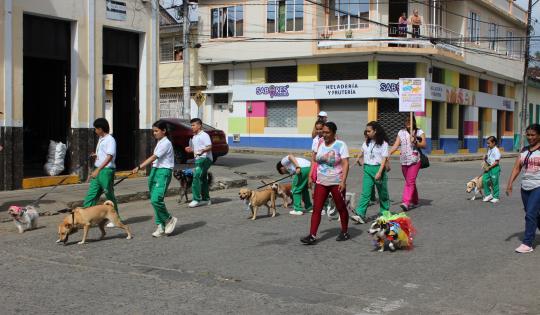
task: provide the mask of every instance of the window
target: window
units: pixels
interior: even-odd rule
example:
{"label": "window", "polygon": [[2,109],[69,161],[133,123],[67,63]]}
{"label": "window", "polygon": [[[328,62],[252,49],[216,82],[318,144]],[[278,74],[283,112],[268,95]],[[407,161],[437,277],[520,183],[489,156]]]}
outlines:
{"label": "window", "polygon": [[320,81],[328,81],[351,80],[357,80],[368,79],[368,62],[359,62],[357,63],[350,63],[328,64],[320,64],[319,69],[320,77]]}
{"label": "window", "polygon": [[217,93],[213,95],[214,99],[214,104],[228,104],[229,100],[229,95],[226,93]]}
{"label": "window", "polygon": [[267,102],[267,127],[289,128],[293,128],[297,127],[297,106],[296,101],[283,101],[279,102]]}
{"label": "window", "polygon": [[475,43],[478,44],[480,39],[480,18],[478,14],[474,12],[470,12],[468,24],[469,28],[468,30],[470,41]]}
{"label": "window", "polygon": [[267,7],[267,33],[272,33],[298,31],[302,31],[303,27],[304,7],[303,0],[269,0]]}
{"label": "window", "polygon": [[227,70],[217,70],[213,71],[213,85],[216,86],[222,86],[229,85],[229,71]]}
{"label": "window", "polygon": [[446,118],[447,116],[446,127],[448,129],[454,129],[454,107],[457,105],[448,103],[446,106]]}
{"label": "window", "polygon": [[436,83],[440,83],[443,84],[444,82],[443,69],[437,67],[433,67],[432,74],[432,82]]}
{"label": "window", "polygon": [[178,35],[177,37],[160,38],[160,62],[177,61],[182,61],[182,48],[183,44],[181,39]]}
{"label": "window", "polygon": [[508,132],[512,132],[513,130],[513,112],[511,111],[505,111],[505,131]]}
{"label": "window", "polygon": [[489,26],[489,49],[493,50],[497,50],[498,25],[494,24],[495,23],[490,23]]}
{"label": "window", "polygon": [[469,87],[469,78],[468,76],[463,74],[459,74],[459,88],[464,89],[468,89]]}
{"label": "window", "polygon": [[497,95],[503,97],[505,97],[505,85],[503,84],[497,84]]}
{"label": "window", "polygon": [[509,31],[507,31],[507,36],[506,34],[507,39],[506,44],[506,55],[509,56],[513,56],[514,52],[513,43],[513,32]]}
{"label": "window", "polygon": [[297,82],[297,66],[283,66],[281,67],[270,67],[266,68],[266,78],[267,83],[280,83],[293,82]]}
{"label": "window", "polygon": [[416,77],[416,63],[396,62],[378,62],[378,79],[391,79],[408,78],[412,78]]}
{"label": "window", "polygon": [[368,28],[367,20],[369,20],[370,1],[360,0],[330,0],[329,9],[330,7],[330,26],[338,26],[338,29],[347,29]]}
{"label": "window", "polygon": [[479,91],[485,93],[489,93],[488,90],[488,81],[483,79],[479,79]]}
{"label": "window", "polygon": [[243,36],[243,6],[230,6],[232,7],[227,7],[211,9],[211,38],[221,38],[236,37]]}

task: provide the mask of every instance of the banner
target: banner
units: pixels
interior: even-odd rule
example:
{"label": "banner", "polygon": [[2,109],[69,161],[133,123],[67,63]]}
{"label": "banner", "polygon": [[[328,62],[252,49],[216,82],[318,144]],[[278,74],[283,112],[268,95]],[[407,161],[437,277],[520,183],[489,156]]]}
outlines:
{"label": "banner", "polygon": [[425,112],[425,78],[400,78],[399,81],[399,112]]}

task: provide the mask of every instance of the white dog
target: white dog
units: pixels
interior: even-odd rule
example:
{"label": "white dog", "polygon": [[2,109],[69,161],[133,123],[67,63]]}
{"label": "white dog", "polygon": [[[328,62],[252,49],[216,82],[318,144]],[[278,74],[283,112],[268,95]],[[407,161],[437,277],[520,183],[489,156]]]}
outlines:
{"label": "white dog", "polygon": [[35,208],[32,206],[21,207],[17,206],[10,206],[8,212],[8,213],[12,218],[14,222],[18,229],[19,233],[24,233],[25,231],[37,228],[37,223],[39,215]]}
{"label": "white dog", "polygon": [[[325,210],[329,220],[340,220],[338,212],[332,197],[330,193],[328,197],[328,202],[326,206],[326,207],[322,209]],[[355,205],[354,207],[355,193],[346,192],[345,200],[349,214],[354,213]]]}

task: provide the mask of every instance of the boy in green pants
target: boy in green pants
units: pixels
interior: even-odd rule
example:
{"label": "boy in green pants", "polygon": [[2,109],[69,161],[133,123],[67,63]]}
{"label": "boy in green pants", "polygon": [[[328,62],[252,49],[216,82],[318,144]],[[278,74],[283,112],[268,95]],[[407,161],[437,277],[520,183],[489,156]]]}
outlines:
{"label": "boy in green pants", "polygon": [[[91,156],[95,158],[94,169],[92,173],[89,176],[90,185],[86,196],[83,205],[84,208],[96,205],[102,193],[105,193],[106,198],[114,203],[115,210],[118,214],[118,208],[113,186],[115,170],[116,146],[115,140],[109,133],[110,128],[108,121],[104,118],[97,118],[94,123],[95,132],[99,138],[96,150]],[[106,227],[114,227],[113,223],[109,222]]]}
{"label": "boy in green pants", "polygon": [[496,137],[490,136],[487,140],[487,144],[489,149],[484,159],[486,164],[484,168],[484,173],[482,177],[483,182],[483,186],[487,196],[483,199],[484,202],[499,203],[499,178],[501,170],[500,169],[499,163],[501,156],[500,152],[497,146],[498,141]]}
{"label": "boy in green pants", "polygon": [[[302,158],[296,158],[292,154],[285,157],[276,164],[277,171],[281,174],[294,174],[291,191],[293,198],[293,210],[289,212],[292,215],[301,215],[312,210],[312,202],[311,202],[308,184],[311,167],[311,162]],[[302,206],[302,201],[304,202],[304,206]]]}
{"label": "boy in green pants", "polygon": [[210,137],[207,133],[202,130],[202,122],[200,118],[195,118],[190,121],[192,130],[194,135],[190,142],[190,146],[185,148],[185,151],[189,153],[193,153],[195,158],[195,167],[193,177],[192,188],[193,200],[188,206],[192,208],[204,205],[211,205],[209,193],[208,172],[213,160],[212,151],[212,145]]}

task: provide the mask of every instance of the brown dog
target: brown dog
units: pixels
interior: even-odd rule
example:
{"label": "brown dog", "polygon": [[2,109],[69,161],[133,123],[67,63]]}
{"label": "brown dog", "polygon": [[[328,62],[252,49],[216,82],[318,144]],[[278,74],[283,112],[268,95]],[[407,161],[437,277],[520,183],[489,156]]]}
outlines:
{"label": "brown dog", "polygon": [[[241,188],[239,194],[240,199],[244,200],[251,211],[252,216],[250,216],[251,220],[255,220],[257,215],[258,207],[265,205],[268,209],[268,214],[269,216],[272,209],[272,217],[275,217],[276,213],[275,201],[276,197],[276,191],[270,188],[260,191],[253,191],[246,188]],[[271,201],[270,205],[267,204]]]}
{"label": "brown dog", "polygon": [[[292,202],[292,183],[288,182],[290,183],[280,183],[282,184],[275,183],[271,185],[271,188],[276,191],[276,195],[282,198],[283,202],[282,204],[284,208],[288,208],[289,206]],[[261,181],[264,185],[269,184],[263,180],[261,180]]]}
{"label": "brown dog", "polygon": [[101,232],[100,240],[103,239],[106,233],[104,228],[107,221],[111,221],[118,227],[123,229],[127,234],[126,239],[131,239],[132,235],[129,227],[121,222],[114,208],[114,204],[108,200],[102,205],[98,205],[86,208],[77,208],[73,210],[71,214],[65,217],[63,221],[59,224],[58,229],[59,238],[56,243],[64,242],[64,246],[68,240],[68,236],[78,231],[79,228],[83,228],[83,239],[77,244],[85,244],[89,228],[93,225],[97,224]]}
{"label": "brown dog", "polygon": [[477,176],[469,181],[466,185],[466,192],[469,193],[473,192],[473,195],[470,200],[475,200],[477,196],[478,192],[479,193],[481,198],[485,197],[484,196],[483,189],[483,183],[482,176]]}

